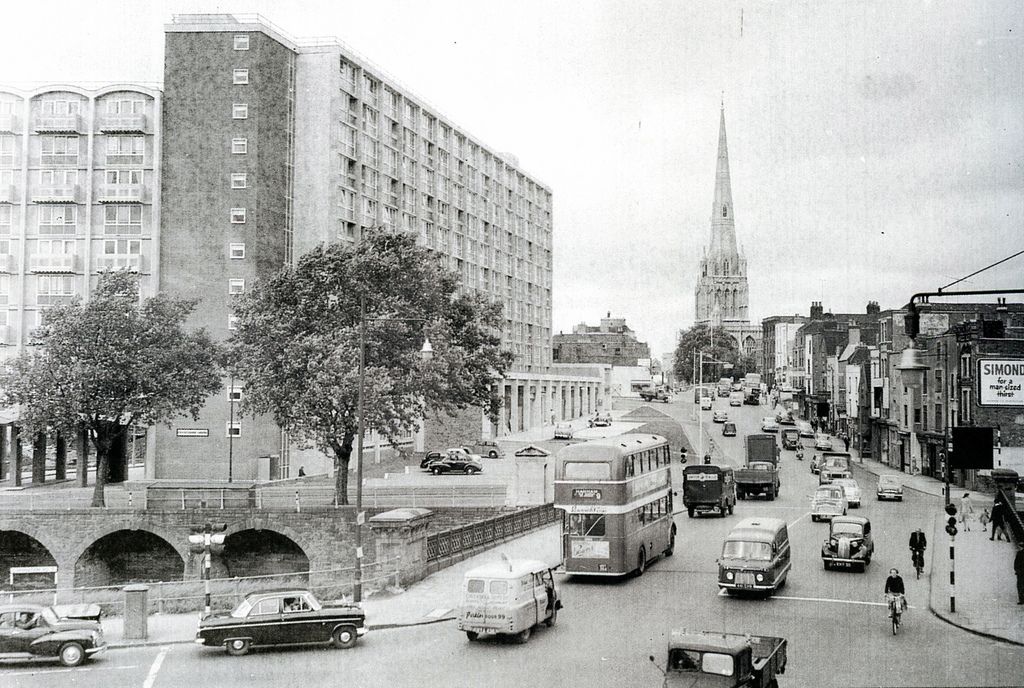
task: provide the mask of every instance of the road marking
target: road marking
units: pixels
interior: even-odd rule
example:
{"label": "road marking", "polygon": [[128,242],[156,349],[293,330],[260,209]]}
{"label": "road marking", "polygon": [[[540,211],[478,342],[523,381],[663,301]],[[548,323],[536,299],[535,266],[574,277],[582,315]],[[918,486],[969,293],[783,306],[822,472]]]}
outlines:
{"label": "road marking", "polygon": [[[128,669],[136,669],[139,665],[125,665],[123,666],[103,666],[99,667],[95,666],[70,668],[50,669],[32,670],[9,672],[4,672],[3,676],[25,676],[44,675],[75,672],[77,674],[85,672],[95,672]],[[9,664],[3,663],[0,666],[10,666]]]}
{"label": "road marking", "polygon": [[163,661],[165,657],[171,648],[170,646],[163,646],[154,661],[143,684],[143,688],[152,688]]}
{"label": "road marking", "polygon": [[789,522],[788,527],[793,527],[793,526],[804,518],[810,515],[812,513],[809,511],[807,511],[799,517],[790,523]]}
{"label": "road marking", "polygon": [[[876,602],[856,600],[846,600],[830,598],[821,598],[776,595],[771,595],[770,599],[813,602],[830,603],[871,606],[880,606],[884,607],[889,604],[886,602]],[[719,590],[718,597],[724,597],[729,596],[725,588]],[[917,607],[908,604],[908,609],[913,609]]]}

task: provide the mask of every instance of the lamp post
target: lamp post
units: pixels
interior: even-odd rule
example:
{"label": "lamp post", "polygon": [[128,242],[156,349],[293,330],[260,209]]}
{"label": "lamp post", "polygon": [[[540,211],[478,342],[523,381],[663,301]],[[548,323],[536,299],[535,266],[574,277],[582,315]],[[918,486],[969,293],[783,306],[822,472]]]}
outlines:
{"label": "lamp post", "polygon": [[[365,514],[362,509],[363,457],[363,438],[365,430],[364,412],[365,364],[366,340],[366,323],[370,321],[425,322],[426,318],[366,318],[365,297],[360,295],[359,326],[359,354],[358,377],[357,413],[356,512],[355,543],[356,555],[354,571],[353,600],[357,603],[361,602],[362,592],[362,571],[361,562],[363,557],[362,540],[362,530],[365,520]],[[422,360],[431,360],[433,353],[433,349],[428,338],[426,336],[420,352]]]}
{"label": "lamp post", "polygon": [[[698,403],[698,438],[699,450],[702,460],[704,456],[703,433],[703,420],[700,414],[701,410]],[[698,388],[698,400],[703,390],[703,366],[705,362],[703,351],[698,351],[698,357],[699,361],[698,366],[698,376],[700,381]],[[731,369],[734,364],[709,357],[708,363],[723,364],[724,369]]]}

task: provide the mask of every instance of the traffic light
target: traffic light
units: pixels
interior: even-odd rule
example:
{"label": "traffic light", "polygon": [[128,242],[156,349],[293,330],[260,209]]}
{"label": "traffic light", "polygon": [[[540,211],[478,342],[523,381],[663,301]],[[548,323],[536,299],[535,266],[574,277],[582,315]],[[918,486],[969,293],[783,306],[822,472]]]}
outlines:
{"label": "traffic light", "polygon": [[680,446],[680,462],[684,465],[687,461],[687,451],[685,446]]}
{"label": "traffic light", "polygon": [[956,535],[958,531],[956,526],[957,518],[956,520],[957,508],[954,504],[950,503],[945,506],[945,511],[949,516],[945,529],[948,534],[952,537]]}

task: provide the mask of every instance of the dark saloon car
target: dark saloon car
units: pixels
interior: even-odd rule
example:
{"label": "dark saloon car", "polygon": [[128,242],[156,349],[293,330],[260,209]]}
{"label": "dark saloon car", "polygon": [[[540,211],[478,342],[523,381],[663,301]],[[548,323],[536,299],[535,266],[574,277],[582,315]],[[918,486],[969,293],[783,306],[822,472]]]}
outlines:
{"label": "dark saloon car", "polygon": [[280,645],[319,644],[330,643],[339,648],[349,648],[355,645],[357,638],[365,633],[365,612],[358,606],[345,603],[321,603],[310,591],[298,589],[262,591],[251,593],[228,614],[210,615],[199,622],[195,642],[204,646],[224,646],[228,654],[235,656],[245,655],[252,647]]}
{"label": "dark saloon car", "polygon": [[439,475],[445,473],[464,473],[468,475],[472,475],[481,472],[483,468],[482,463],[474,456],[461,453],[450,453],[442,458],[434,461],[429,464],[427,469],[434,475]]}
{"label": "dark saloon car", "polygon": [[21,659],[56,658],[65,666],[77,666],[93,655],[106,649],[106,644],[100,624],[92,620],[62,618],[54,608],[28,604],[0,605],[0,660]]}

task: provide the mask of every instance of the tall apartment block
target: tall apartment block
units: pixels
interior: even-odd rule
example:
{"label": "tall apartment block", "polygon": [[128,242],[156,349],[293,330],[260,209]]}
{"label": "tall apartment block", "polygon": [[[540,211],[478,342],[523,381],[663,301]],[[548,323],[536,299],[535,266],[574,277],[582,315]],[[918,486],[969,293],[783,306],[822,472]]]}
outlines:
{"label": "tall apartment block", "polygon": [[0,87],[0,357],[10,358],[33,342],[32,333],[46,308],[79,297],[87,299],[102,271],[122,269],[138,273],[142,296],[155,295],[158,276],[156,245],[159,239],[161,91],[141,85],[115,84],[92,90],[70,85],[53,85],[26,91]]}
{"label": "tall apartment block", "polygon": [[[517,355],[513,372],[503,381],[504,415],[496,427],[488,428],[477,411],[464,432],[502,434],[593,411],[603,392],[601,373],[592,369],[551,367],[552,191],[520,169],[514,157],[493,151],[385,73],[335,40],[298,41],[257,15],[176,15],[166,29],[160,289],[200,300],[191,325],[205,327],[216,337],[228,339],[232,326],[232,299],[261,277],[267,276],[319,244],[358,240],[371,227],[416,233],[421,243],[439,253],[460,276],[463,288],[481,291],[504,305],[503,344]],[[286,477],[297,468],[285,438],[271,422],[236,418],[234,405],[242,391],[228,383],[225,393],[207,402],[201,421],[156,431],[151,477],[227,477],[229,458],[234,478]],[[307,472],[327,466],[304,454]]]}

